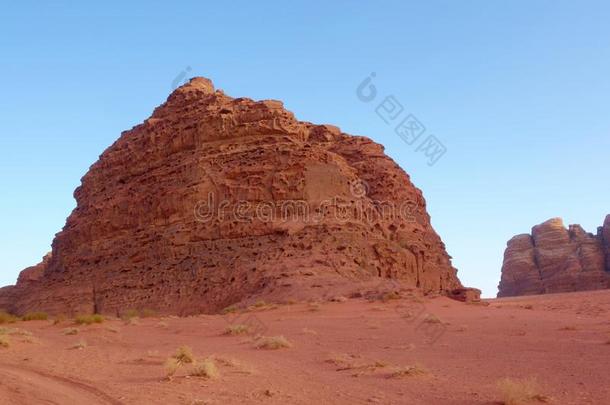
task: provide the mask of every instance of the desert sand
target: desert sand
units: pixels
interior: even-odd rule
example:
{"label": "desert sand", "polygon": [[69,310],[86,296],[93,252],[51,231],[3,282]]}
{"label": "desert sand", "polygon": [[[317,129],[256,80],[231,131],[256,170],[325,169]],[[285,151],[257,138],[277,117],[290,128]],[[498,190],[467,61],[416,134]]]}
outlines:
{"label": "desert sand", "polygon": [[[610,290],[494,299],[477,304],[462,303],[445,297],[419,298],[414,294],[375,300],[339,297],[336,302],[273,304],[259,303],[248,309],[225,314],[182,317],[143,317],[127,319],[106,319],[100,324],[78,325],[72,319],[24,321],[0,325],[7,347],[0,347],[0,403],[117,404],[163,403],[178,404],[369,404],[500,404],[507,400],[498,383],[501,379],[536,380],[534,403],[577,404],[608,404],[610,396]],[[184,344],[192,349],[195,360],[209,358],[216,365],[218,374],[207,377],[188,376],[193,364],[184,364],[168,379],[165,363]],[[260,336],[271,337],[283,336],[289,345],[275,350],[257,347],[265,339]],[[244,334],[227,335],[227,328],[232,326],[235,333],[240,332],[238,325],[247,325]]]}

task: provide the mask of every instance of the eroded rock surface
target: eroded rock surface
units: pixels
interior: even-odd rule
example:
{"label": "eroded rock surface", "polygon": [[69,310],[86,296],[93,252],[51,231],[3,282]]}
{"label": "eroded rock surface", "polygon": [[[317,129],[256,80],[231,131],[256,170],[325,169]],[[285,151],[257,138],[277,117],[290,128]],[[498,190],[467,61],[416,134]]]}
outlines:
{"label": "eroded rock surface", "polygon": [[431,227],[422,193],[410,181],[409,176],[386,155],[382,146],[365,137],[345,135],[336,127],[298,121],[279,101],[230,98],[205,78],[195,78],[178,89],[141,124],[124,133],[93,164],[74,194],[78,205],[52,243],[52,253],[41,264],[24,271],[15,287],[0,290],[0,303],[16,313],[39,309],[52,313],[117,313],[129,309],[146,308],[168,313],[213,312],[249,297],[296,298],[330,294],[337,285],[390,278],[432,293],[445,293],[461,286],[440,238]]}
{"label": "eroded rock surface", "polygon": [[603,226],[599,227],[596,235],[585,232],[580,225],[571,225],[566,230],[560,218],[554,218],[533,227],[531,235],[527,234],[518,235],[509,240],[505,251],[498,297],[589,290],[610,288],[610,214],[605,219]]}

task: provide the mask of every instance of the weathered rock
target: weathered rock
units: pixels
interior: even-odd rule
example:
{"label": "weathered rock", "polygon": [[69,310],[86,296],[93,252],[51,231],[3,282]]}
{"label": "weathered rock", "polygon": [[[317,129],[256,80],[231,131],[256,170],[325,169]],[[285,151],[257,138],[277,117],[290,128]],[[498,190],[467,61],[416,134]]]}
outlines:
{"label": "weathered rock", "polygon": [[453,299],[464,302],[471,303],[476,303],[481,302],[480,296],[482,290],[474,288],[470,288],[460,287],[462,288],[457,288],[450,291],[448,296]]}
{"label": "weathered rock", "polygon": [[366,138],[343,134],[337,127],[300,122],[276,100],[256,101],[245,98],[232,98],[217,90],[208,79],[196,78],[178,89],[143,123],[126,132],[93,164],[74,194],[78,205],[52,243],[52,254],[42,264],[24,271],[16,286],[0,294],[0,304],[11,293],[10,310],[19,313],[34,310],[68,314],[97,312],[115,313],[134,308],[150,308],[160,312],[183,314],[214,311],[253,296],[279,298],[332,294],[337,285],[382,278],[395,279],[429,293],[445,293],[461,286],[442,242],[432,228],[421,191],[413,186],[407,174],[385,155],[383,147]]}
{"label": "weathered rock", "polygon": [[571,225],[566,230],[560,218],[554,218],[532,228],[532,235],[518,235],[509,240],[504,256],[501,281],[499,287],[498,297],[577,291],[610,288],[610,274],[608,248],[608,240],[604,236],[610,222],[610,215],[607,215],[604,226],[599,228],[597,236],[586,232],[578,225]]}

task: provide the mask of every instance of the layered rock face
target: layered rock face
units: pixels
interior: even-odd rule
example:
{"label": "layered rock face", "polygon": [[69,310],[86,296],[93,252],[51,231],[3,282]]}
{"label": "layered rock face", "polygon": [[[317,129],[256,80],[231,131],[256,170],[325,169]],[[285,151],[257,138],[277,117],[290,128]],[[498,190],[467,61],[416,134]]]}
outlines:
{"label": "layered rock face", "polygon": [[440,238],[432,228],[421,191],[413,186],[407,174],[384,154],[383,147],[366,138],[344,134],[337,127],[300,122],[277,101],[255,101],[245,98],[232,98],[215,89],[209,80],[197,77],[178,89],[143,123],[124,133],[91,167],[74,194],[78,205],[52,243],[52,252],[40,265],[24,270],[16,286],[0,290],[0,304],[17,313],[35,310],[68,314],[97,312],[114,314],[129,309],[148,308],[164,313],[184,314],[216,311],[248,297],[294,297],[321,294],[339,284],[391,278],[419,288],[427,293],[445,293],[461,286]]}
{"label": "layered rock face", "polygon": [[518,235],[509,240],[505,251],[498,297],[590,290],[610,288],[610,214],[605,219],[603,226],[599,227],[596,235],[585,232],[580,225],[571,225],[566,230],[560,218],[555,218],[533,227],[531,235],[526,234]]}

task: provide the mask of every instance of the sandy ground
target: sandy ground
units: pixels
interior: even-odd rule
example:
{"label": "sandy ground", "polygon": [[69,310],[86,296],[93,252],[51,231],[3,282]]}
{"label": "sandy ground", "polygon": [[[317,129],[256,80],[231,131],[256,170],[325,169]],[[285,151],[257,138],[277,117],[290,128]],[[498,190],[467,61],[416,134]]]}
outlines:
{"label": "sandy ground", "polygon": [[[466,304],[441,297],[418,302],[413,298],[371,302],[359,298],[313,305],[305,303],[260,308],[249,312],[214,316],[143,318],[130,323],[117,319],[89,326],[76,326],[70,319],[55,325],[50,321],[33,321],[2,325],[10,347],[0,347],[0,404],[243,404],[502,404],[502,395],[496,383],[503,378],[535,378],[548,404],[610,404],[610,291],[590,292],[489,300],[489,306]],[[213,357],[221,375],[215,379],[188,376],[189,365],[182,366],[171,380],[166,379],[164,363],[182,345],[189,345],[197,358]],[[248,324],[251,331],[266,336],[284,335],[293,346],[276,350],[256,349],[254,335],[227,336],[223,334],[229,324]],[[408,366],[416,366],[417,375],[395,376],[395,371]],[[64,335],[63,330],[74,327],[79,329],[78,335]],[[71,348],[80,341],[86,342],[86,348]],[[29,331],[33,336],[26,336],[18,330]]]}

